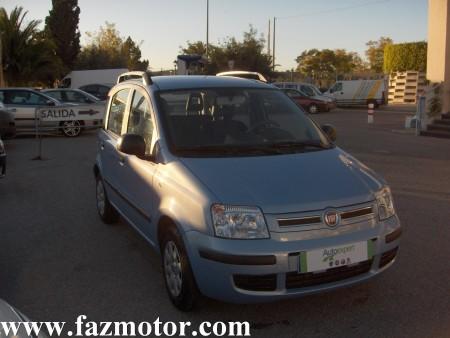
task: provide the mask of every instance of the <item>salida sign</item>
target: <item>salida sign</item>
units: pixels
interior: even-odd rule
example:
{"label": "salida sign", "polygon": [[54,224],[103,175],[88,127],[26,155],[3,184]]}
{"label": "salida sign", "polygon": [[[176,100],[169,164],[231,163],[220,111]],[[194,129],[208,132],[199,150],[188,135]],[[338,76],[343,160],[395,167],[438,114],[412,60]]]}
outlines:
{"label": "salida sign", "polygon": [[84,107],[79,106],[75,107],[63,107],[51,108],[39,109],[38,116],[41,121],[59,121],[76,120],[80,120],[101,119],[100,111],[89,107]]}

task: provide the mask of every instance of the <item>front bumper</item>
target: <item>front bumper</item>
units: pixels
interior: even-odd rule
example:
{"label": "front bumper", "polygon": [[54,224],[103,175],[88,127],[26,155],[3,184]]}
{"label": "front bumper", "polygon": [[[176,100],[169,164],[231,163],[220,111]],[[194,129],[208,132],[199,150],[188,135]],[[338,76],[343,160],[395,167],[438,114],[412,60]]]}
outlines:
{"label": "front bumper", "polygon": [[4,177],[6,174],[6,154],[0,154],[0,178]]}
{"label": "front bumper", "polygon": [[[324,291],[354,284],[369,279],[388,268],[394,262],[399,244],[401,228],[398,218],[396,216],[378,224],[372,228],[336,236],[304,240],[298,239],[298,233],[295,240],[286,239],[286,233],[278,237],[272,233],[272,238],[264,240],[230,240],[213,237],[194,231],[185,232],[184,238],[192,268],[199,289],[205,296],[229,302],[242,303],[264,302],[295,297]],[[367,240],[373,240],[373,256],[369,260],[351,265],[334,268],[316,273],[299,273],[300,259],[300,253],[309,250],[352,243]]]}

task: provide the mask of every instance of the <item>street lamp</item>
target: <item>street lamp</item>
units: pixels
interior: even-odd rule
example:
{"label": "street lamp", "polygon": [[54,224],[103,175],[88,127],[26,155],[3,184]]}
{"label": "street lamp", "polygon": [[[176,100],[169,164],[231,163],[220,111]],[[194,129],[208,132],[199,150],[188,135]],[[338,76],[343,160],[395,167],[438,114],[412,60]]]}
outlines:
{"label": "street lamp", "polygon": [[209,0],[206,0],[206,9],[207,13],[206,18],[206,58],[208,58],[209,42]]}

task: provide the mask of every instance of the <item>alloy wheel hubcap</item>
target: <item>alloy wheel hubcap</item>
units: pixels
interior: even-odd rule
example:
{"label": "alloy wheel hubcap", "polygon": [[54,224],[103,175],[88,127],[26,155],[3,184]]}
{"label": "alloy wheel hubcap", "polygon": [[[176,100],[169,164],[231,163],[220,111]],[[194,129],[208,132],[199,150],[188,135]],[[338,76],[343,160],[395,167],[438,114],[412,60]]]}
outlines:
{"label": "alloy wheel hubcap", "polygon": [[178,249],[176,245],[173,241],[169,241],[166,245],[164,251],[164,266],[166,281],[170,292],[172,296],[177,297],[181,293],[182,283],[182,271],[180,255]]}
{"label": "alloy wheel hubcap", "polygon": [[65,121],[63,124],[63,131],[65,135],[70,136],[77,136],[80,132],[81,131],[80,124],[78,121]]}
{"label": "alloy wheel hubcap", "polygon": [[97,195],[96,193],[97,199],[97,206],[98,210],[101,215],[104,215],[105,205],[105,194],[103,184],[99,179],[97,183],[97,190],[96,188]]}
{"label": "alloy wheel hubcap", "polygon": [[311,106],[310,109],[310,113],[314,113],[313,114],[317,112],[317,107],[315,106]]}

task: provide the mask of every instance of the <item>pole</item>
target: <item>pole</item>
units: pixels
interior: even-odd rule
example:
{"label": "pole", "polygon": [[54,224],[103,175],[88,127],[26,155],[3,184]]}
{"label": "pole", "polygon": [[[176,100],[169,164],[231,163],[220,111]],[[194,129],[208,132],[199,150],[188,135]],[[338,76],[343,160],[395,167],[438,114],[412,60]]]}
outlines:
{"label": "pole", "polygon": [[2,57],[3,49],[2,42],[3,32],[0,32],[0,87],[4,87],[4,82],[3,65],[3,61]]}
{"label": "pole", "polygon": [[267,54],[270,55],[271,53],[271,35],[270,37],[271,33],[271,19],[269,19],[268,26],[268,40],[267,38],[268,44],[268,50]]}
{"label": "pole", "polygon": [[272,70],[275,71],[275,50],[276,32],[276,17],[274,17],[273,20],[273,38],[272,51],[273,55],[272,60],[273,61]]}
{"label": "pole", "polygon": [[207,13],[206,20],[206,56],[208,59],[209,41],[209,0],[206,0],[207,4],[206,9]]}

